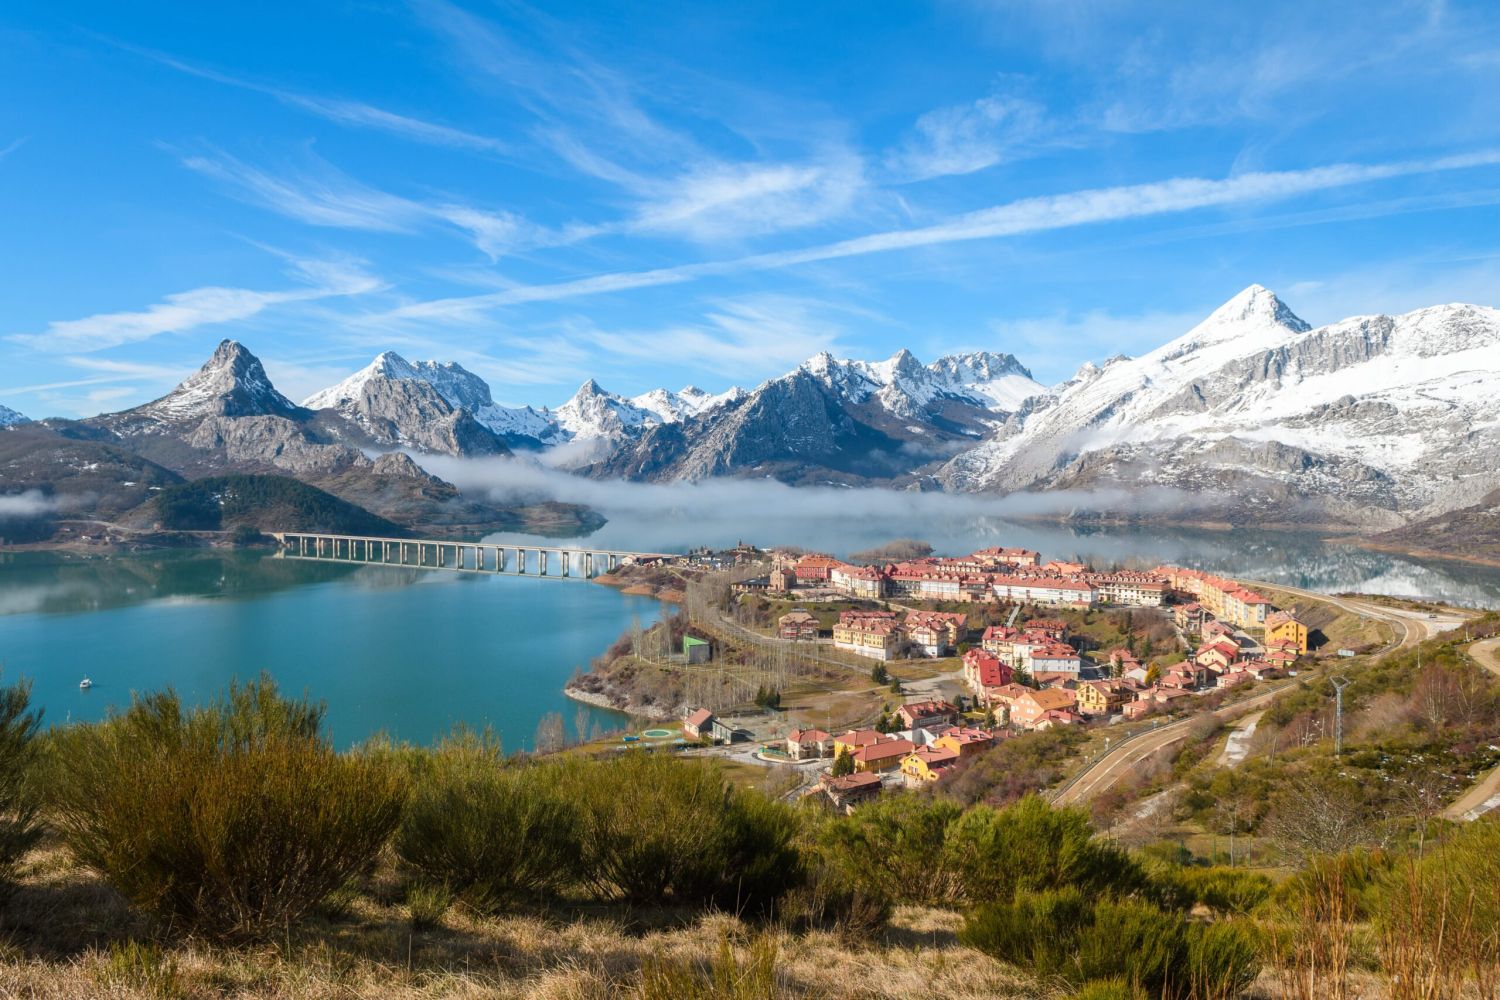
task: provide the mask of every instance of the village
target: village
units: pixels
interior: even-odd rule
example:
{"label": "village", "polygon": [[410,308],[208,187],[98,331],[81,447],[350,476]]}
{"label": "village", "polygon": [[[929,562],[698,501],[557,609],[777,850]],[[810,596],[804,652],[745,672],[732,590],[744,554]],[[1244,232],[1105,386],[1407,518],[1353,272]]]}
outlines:
{"label": "village", "polygon": [[[1156,716],[1183,716],[1246,685],[1296,674],[1317,634],[1294,607],[1278,608],[1265,596],[1228,578],[1178,566],[1099,572],[1080,562],[1047,561],[1030,549],[991,547],[957,558],[926,557],[871,565],[852,564],[821,553],[769,554],[770,572],[741,572],[731,586],[734,600],[794,605],[766,623],[767,641],[870,663],[871,680],[885,684],[896,664],[925,661],[953,667],[909,688],[891,680],[890,692],[906,696],[883,709],[874,724],[837,731],[801,724],[782,734],[724,719],[709,707],[697,706],[681,721],[684,743],[731,750],[739,743],[760,762],[786,762],[815,771],[800,788],[805,795],[820,791],[841,811],[891,787],[918,787],[941,781],[963,762],[1019,735],[1061,727],[1106,727]],[[1076,629],[1101,612],[1121,613],[1170,629],[1172,651],[1147,657],[1130,642],[1104,650]],[[702,564],[765,567],[764,555],[744,545],[728,554],[691,556]],[[685,634],[683,654],[699,664],[713,656],[710,641]],[[992,623],[975,628],[976,617]]]}

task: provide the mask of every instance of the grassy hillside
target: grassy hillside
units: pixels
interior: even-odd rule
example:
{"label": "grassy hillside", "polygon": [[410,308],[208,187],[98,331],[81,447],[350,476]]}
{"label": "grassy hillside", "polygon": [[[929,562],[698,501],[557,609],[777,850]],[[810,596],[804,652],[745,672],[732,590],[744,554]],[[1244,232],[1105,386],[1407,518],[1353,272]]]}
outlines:
{"label": "grassy hillside", "polygon": [[204,478],[161,491],[143,514],[166,530],[216,531],[246,525],[262,530],[318,531],[342,534],[403,535],[403,528],[362,508],[290,477],[267,475],[230,475]]}

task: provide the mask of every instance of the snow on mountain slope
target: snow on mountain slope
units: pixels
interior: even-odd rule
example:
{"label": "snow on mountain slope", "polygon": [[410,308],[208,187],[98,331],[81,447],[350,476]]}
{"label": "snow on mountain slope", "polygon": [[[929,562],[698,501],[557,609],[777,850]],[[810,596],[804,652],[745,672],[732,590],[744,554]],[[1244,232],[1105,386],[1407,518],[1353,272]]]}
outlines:
{"label": "snow on mountain slope", "polygon": [[16,426],[17,425],[30,422],[29,418],[18,412],[3,405],[0,405],[0,427]]}
{"label": "snow on mountain slope", "polygon": [[1179,485],[1213,478],[1232,490],[1235,476],[1283,486],[1287,494],[1314,495],[1401,513],[1472,501],[1500,482],[1500,423],[1491,404],[1500,375],[1500,312],[1460,304],[1434,307],[1399,316],[1357,317],[1312,330],[1266,289],[1252,285],[1185,335],[1137,359],[1113,359],[1103,367],[1087,366],[1061,387],[1055,404],[1031,415],[1019,432],[994,439],[949,462],[939,478],[953,489],[1000,490],[1090,485],[1107,476],[1126,486]]}
{"label": "snow on mountain slope", "polygon": [[119,415],[136,419],[164,423],[184,423],[212,416],[232,417],[255,416],[291,417],[298,412],[298,407],[275,389],[258,358],[236,341],[225,340],[220,343],[212,356],[200,369],[165,396]]}
{"label": "snow on mountain slope", "polygon": [[653,414],[660,423],[673,423],[702,413],[717,406],[743,398],[746,392],[737,385],[720,394],[711,394],[693,385],[689,385],[675,393],[664,389],[654,389],[629,399],[629,404]]}
{"label": "snow on mountain slope", "polygon": [[898,416],[916,418],[923,409],[944,398],[987,410],[1014,412],[1029,398],[1048,395],[1048,389],[1033,379],[1030,372],[1011,355],[985,352],[943,357],[925,366],[909,350],[902,349],[885,361],[875,362],[836,359],[824,351],[803,363],[799,370],[810,374],[850,403],[861,403],[873,397],[885,408]]}

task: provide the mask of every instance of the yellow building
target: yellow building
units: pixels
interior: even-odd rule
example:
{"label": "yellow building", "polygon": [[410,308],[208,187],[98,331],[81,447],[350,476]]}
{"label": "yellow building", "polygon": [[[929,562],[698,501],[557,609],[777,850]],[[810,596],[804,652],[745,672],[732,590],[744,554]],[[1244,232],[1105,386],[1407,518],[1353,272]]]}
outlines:
{"label": "yellow building", "polygon": [[917,748],[902,758],[901,770],[908,785],[914,785],[938,780],[946,768],[958,761],[960,755],[956,750],[940,748],[934,746]]}
{"label": "yellow building", "polygon": [[1294,643],[1300,656],[1308,653],[1308,627],[1296,616],[1294,608],[1292,611],[1278,611],[1268,616],[1265,621],[1265,644],[1269,646],[1278,642],[1287,642]]}

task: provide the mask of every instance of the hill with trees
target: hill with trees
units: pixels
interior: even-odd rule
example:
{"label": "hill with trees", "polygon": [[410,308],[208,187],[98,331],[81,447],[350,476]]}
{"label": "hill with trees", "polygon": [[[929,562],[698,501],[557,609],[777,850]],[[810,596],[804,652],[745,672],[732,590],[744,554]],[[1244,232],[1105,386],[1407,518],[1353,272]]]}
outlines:
{"label": "hill with trees", "polygon": [[244,527],[260,530],[314,531],[341,534],[400,536],[406,532],[400,526],[353,504],[291,477],[272,475],[226,475],[201,479],[164,489],[144,510],[144,516],[155,521],[162,530],[189,531],[224,531]]}

